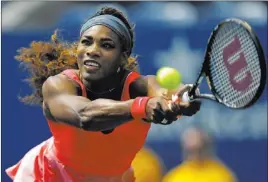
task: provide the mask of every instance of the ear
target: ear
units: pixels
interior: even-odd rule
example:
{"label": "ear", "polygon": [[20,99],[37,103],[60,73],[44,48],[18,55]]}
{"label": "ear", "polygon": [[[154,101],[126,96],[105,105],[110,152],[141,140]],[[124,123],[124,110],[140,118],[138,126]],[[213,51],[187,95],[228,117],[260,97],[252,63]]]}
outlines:
{"label": "ear", "polygon": [[121,56],[121,64],[120,65],[124,67],[128,62],[128,56],[127,52],[123,52]]}

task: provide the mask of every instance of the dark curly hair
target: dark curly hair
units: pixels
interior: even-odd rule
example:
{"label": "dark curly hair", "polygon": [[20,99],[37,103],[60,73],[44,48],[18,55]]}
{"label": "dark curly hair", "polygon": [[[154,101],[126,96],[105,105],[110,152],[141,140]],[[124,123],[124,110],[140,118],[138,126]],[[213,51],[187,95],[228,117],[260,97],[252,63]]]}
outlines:
{"label": "dark curly hair", "polygon": [[[18,55],[14,58],[19,61],[21,65],[30,74],[26,79],[27,83],[32,87],[32,93],[23,97],[18,97],[21,101],[27,104],[36,104],[41,105],[43,101],[42,90],[42,86],[48,77],[56,75],[67,69],[78,69],[77,61],[76,56],[78,43],[76,42],[70,43],[58,40],[58,30],[56,30],[52,36],[50,42],[38,41],[33,41],[28,48],[20,48],[18,51]],[[93,16],[103,15],[108,14],[116,17],[123,21],[127,27],[131,36],[131,49],[132,49],[134,42],[133,28],[130,24],[125,16],[118,9],[108,7],[104,7]],[[125,67],[130,70],[138,71],[138,65],[135,57],[129,56],[128,61]]]}

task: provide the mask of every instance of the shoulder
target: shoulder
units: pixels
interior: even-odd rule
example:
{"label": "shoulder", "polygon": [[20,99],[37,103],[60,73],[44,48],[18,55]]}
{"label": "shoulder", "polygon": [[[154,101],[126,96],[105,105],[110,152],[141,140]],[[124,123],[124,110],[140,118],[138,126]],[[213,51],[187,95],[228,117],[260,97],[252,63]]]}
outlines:
{"label": "shoulder", "polygon": [[226,165],[221,161],[219,160],[215,160],[213,163],[212,168],[216,170],[219,174],[220,176],[224,176],[227,179],[229,179],[229,181],[236,181],[236,177],[232,170]]}
{"label": "shoulder", "polygon": [[148,82],[146,78],[146,76],[140,75],[140,76],[130,83],[129,90],[131,98],[134,98],[140,96],[147,96],[148,94]]}
{"label": "shoulder", "polygon": [[175,180],[173,179],[180,180],[181,178],[181,174],[182,174],[180,166],[178,166],[174,168],[167,172],[165,176],[163,178],[163,182],[172,182]]}
{"label": "shoulder", "polygon": [[132,94],[137,97],[138,96],[153,96],[151,97],[158,96],[164,96],[162,95],[166,94],[167,90],[161,87],[158,83],[155,75],[140,75],[136,80],[131,83],[130,88],[130,94],[133,99]]}
{"label": "shoulder", "polygon": [[[44,96],[44,99],[47,95],[49,96],[53,96],[54,94],[63,93],[76,93],[77,91],[77,87],[78,85],[72,80],[64,74],[62,72],[56,75],[52,76],[51,76],[45,81],[42,87],[42,92]],[[76,73],[76,70],[75,71]]]}

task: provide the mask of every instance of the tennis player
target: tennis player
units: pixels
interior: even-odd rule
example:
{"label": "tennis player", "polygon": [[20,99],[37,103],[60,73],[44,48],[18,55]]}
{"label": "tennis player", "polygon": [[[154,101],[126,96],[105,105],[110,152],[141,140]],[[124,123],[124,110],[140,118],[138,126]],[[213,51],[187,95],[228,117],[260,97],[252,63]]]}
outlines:
{"label": "tennis player", "polygon": [[[21,49],[17,59],[24,63],[30,74],[29,80],[33,88],[33,94],[22,99],[27,103],[40,103],[52,134],[52,137],[32,149],[15,165],[6,170],[7,174],[15,181],[31,182],[36,181],[54,182],[67,181],[81,182],[85,181],[104,182],[127,182],[134,181],[133,171],[130,165],[137,152],[143,147],[148,132],[152,123],[160,123],[165,118],[171,123],[176,120],[178,115],[192,116],[200,109],[200,100],[189,103],[174,103],[172,110],[168,107],[168,95],[163,95],[166,90],[160,88],[156,81],[154,76],[142,76],[135,71],[137,64],[135,58],[130,56],[133,45],[133,28],[122,13],[116,9],[110,8],[103,8],[82,26],[80,33],[80,39],[78,43],[70,44],[59,42],[55,33],[50,43],[42,42],[33,42],[30,48]],[[176,91],[179,96],[188,89],[189,85],[182,85]]]}

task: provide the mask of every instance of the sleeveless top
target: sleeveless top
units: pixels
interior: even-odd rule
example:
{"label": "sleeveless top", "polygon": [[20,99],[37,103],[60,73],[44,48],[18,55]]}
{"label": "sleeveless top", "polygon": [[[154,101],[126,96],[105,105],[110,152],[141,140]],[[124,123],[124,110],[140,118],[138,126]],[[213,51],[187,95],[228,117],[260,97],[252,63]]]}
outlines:
{"label": "sleeveless top", "polygon": [[[56,157],[60,162],[76,171],[87,174],[108,176],[111,175],[118,175],[122,174],[131,167],[131,163],[137,152],[143,147],[151,124],[138,120],[133,120],[123,124],[115,128],[114,131],[106,135],[101,132],[92,132],[81,129],[59,122],[48,120],[49,127],[54,137],[54,149]],[[125,80],[123,90],[121,96],[121,101],[130,100],[129,89],[130,84],[140,76],[137,72],[130,72]],[[65,70],[63,73],[68,77],[78,83],[82,90],[82,96],[87,97],[86,89],[76,73],[71,70]]]}

